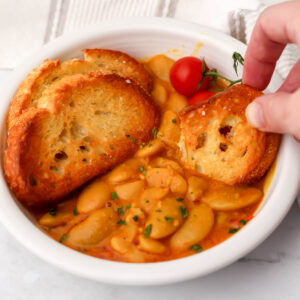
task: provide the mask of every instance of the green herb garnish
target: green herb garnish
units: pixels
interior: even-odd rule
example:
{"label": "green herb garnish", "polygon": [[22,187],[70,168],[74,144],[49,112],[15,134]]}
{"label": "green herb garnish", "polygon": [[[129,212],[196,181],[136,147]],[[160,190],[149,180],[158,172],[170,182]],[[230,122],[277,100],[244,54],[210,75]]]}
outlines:
{"label": "green herb garnish", "polygon": [[133,220],[136,222],[138,222],[138,215],[134,215],[136,216],[133,216]]}
{"label": "green herb garnish", "polygon": [[144,232],[144,236],[147,238],[150,236],[152,228],[152,224],[149,224],[149,225],[145,227]]}
{"label": "green herb garnish", "polygon": [[189,249],[189,250],[198,252],[198,253],[202,251],[202,246],[198,245],[199,244],[196,244],[192,245]]}
{"label": "green herb garnish", "polygon": [[165,219],[166,221],[171,223],[171,222],[175,219],[167,216],[166,217],[165,215]]}
{"label": "green herb garnish", "polygon": [[131,204],[129,204],[125,207],[125,211],[126,211],[131,208]]}
{"label": "green herb garnish", "polygon": [[116,192],[112,192],[111,195],[111,199],[114,200],[118,199],[118,196]]}
{"label": "green herb garnish", "polygon": [[58,211],[54,208],[50,209],[49,209],[48,213],[52,216],[56,216],[57,212]]}
{"label": "green herb garnish", "polygon": [[117,209],[117,213],[120,215],[124,215],[124,211],[123,206],[122,207],[118,207]]}
{"label": "green herb garnish", "polygon": [[77,247],[77,250],[81,252],[86,252],[86,249],[79,247]]}
{"label": "green herb garnish", "polygon": [[238,230],[239,232],[239,228],[229,228],[228,231],[230,234],[233,234],[237,232]]}
{"label": "green herb garnish", "polygon": [[157,130],[153,129],[152,128],[153,138],[156,139],[157,137]]}
{"label": "green herb garnish", "polygon": [[120,219],[116,224],[121,225],[126,225],[126,222],[124,220]]}
{"label": "green herb garnish", "polygon": [[140,171],[144,174],[142,175],[146,175],[146,170],[145,172],[144,166],[139,166]]}
{"label": "green herb garnish", "polygon": [[162,210],[160,209],[158,209],[154,211],[158,212],[162,212]]}
{"label": "green herb garnish", "polygon": [[239,223],[243,225],[244,225],[248,222],[246,221],[248,220],[243,219],[239,220]]}
{"label": "green herb garnish", "polygon": [[78,215],[78,212],[76,207],[74,207],[73,211],[73,215],[76,216]]}
{"label": "green herb garnish", "polygon": [[63,243],[68,237],[68,235],[67,234],[63,234],[59,240],[60,243]]}
{"label": "green herb garnish", "polygon": [[[235,80],[231,80],[228,78],[218,73],[219,72],[215,69],[208,70],[210,69],[208,69],[204,59],[203,57],[201,70],[202,76],[198,86],[197,90],[199,90],[203,82],[204,78],[208,77],[211,81],[212,80],[215,87],[218,91],[222,91],[224,89],[219,89],[217,86],[217,79],[218,77],[223,79],[229,82],[229,85],[225,88],[227,88],[237,83],[241,83],[242,79]],[[242,65],[244,64],[244,60],[242,56],[242,55],[237,52],[234,52],[232,56],[233,60],[233,68],[238,76],[237,67],[239,63]]]}
{"label": "green herb garnish", "polygon": [[181,197],[180,197],[176,199],[176,201],[181,202],[185,199]]}
{"label": "green herb garnish", "polygon": [[131,142],[135,143],[133,142],[137,141],[133,138],[131,140]]}
{"label": "green herb garnish", "polygon": [[188,216],[187,209],[182,206],[180,206],[179,209],[183,219],[184,219]]}
{"label": "green herb garnish", "polygon": [[172,119],[172,123],[176,123],[177,122],[176,119]]}
{"label": "green herb garnish", "polygon": [[149,200],[145,199],[145,201],[144,199],[145,203],[149,203]]}
{"label": "green herb garnish", "polygon": [[235,71],[237,76],[238,76],[237,68],[239,63],[242,65],[244,65],[244,59],[240,53],[236,52],[234,52],[232,56],[233,62],[233,67]]}

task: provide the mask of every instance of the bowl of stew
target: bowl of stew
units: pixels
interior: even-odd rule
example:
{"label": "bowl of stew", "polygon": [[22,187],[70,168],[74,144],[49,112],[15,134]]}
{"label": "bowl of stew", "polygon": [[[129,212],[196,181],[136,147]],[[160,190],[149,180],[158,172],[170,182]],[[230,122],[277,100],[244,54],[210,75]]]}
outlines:
{"label": "bowl of stew", "polygon": [[[171,20],[155,19],[136,19],[120,22],[110,23],[78,33],[62,37],[42,47],[39,52],[12,72],[1,92],[1,140],[2,160],[6,142],[5,113],[19,83],[31,70],[45,59],[58,59],[81,58],[80,50],[84,48],[105,48],[123,51],[138,59],[154,78],[153,96],[162,116],[162,122],[158,131],[153,132],[153,140],[139,149],[133,156],[103,176],[95,179],[55,205],[46,209],[29,209],[21,205],[7,187],[2,170],[0,185],[2,199],[0,203],[0,218],[9,231],[26,247],[46,261],[74,274],[102,282],[131,285],[154,285],[172,283],[202,276],[226,266],[245,255],[264,240],[278,225],[288,211],[298,191],[300,178],[299,169],[300,162],[298,145],[291,136],[283,136],[276,160],[266,176],[254,186],[243,186],[244,200],[239,204],[229,200],[242,192],[239,188],[226,185],[191,173],[182,166],[172,145],[162,147],[157,135],[165,131],[172,137],[178,135],[178,112],[187,105],[187,99],[175,91],[169,81],[169,71],[176,60],[184,56],[191,55],[205,59],[207,65],[230,78],[236,78],[231,57],[233,52],[245,53],[246,45],[217,31],[198,25]],[[227,207],[212,209],[204,203],[196,203],[195,207],[189,203],[197,201],[204,185],[207,194],[217,189],[225,192],[219,197],[228,197]],[[276,73],[268,88],[269,93],[276,90],[281,81]],[[169,188],[157,187],[155,182],[163,180],[174,183]],[[250,202],[252,190],[260,191],[259,196]],[[218,81],[218,88],[225,88],[223,81]],[[208,88],[213,93],[218,91],[212,86]],[[149,186],[145,182],[153,182]]]}

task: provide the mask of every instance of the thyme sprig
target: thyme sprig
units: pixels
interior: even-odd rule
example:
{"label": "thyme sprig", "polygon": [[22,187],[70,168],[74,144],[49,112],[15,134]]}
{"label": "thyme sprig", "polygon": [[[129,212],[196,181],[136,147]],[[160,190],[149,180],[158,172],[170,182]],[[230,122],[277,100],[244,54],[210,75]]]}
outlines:
{"label": "thyme sprig", "polygon": [[[209,70],[207,66],[204,58],[203,57],[201,70],[202,74],[202,77],[199,83],[197,90],[199,90],[203,82],[204,78],[208,77],[213,83],[215,88],[219,91],[223,91],[223,89],[219,89],[217,85],[217,79],[218,77],[225,80],[229,82],[229,84],[226,88],[238,83],[242,83],[242,79],[234,80],[232,80],[218,73],[217,69],[213,69]],[[237,70],[238,64],[244,65],[244,59],[240,53],[236,52],[234,52],[232,56],[233,60],[233,67],[237,75],[238,75],[238,71]]]}

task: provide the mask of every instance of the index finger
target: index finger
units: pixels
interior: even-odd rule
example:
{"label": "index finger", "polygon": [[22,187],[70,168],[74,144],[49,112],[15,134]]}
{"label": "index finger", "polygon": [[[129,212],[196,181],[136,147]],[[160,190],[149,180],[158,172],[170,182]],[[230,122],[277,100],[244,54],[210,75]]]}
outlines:
{"label": "index finger", "polygon": [[275,68],[276,63],[282,52],[286,44],[291,43],[296,43],[300,46],[300,18],[298,17],[300,10],[300,1],[291,1],[269,7],[261,14],[253,30],[251,37],[245,56],[243,76],[243,82],[251,86],[262,90],[266,88],[269,83]]}

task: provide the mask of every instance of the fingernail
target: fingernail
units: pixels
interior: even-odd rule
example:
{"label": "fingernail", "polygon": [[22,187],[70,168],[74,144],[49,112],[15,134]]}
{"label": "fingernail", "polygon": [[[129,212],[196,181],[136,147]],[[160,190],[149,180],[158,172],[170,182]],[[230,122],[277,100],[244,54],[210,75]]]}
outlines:
{"label": "fingernail", "polygon": [[246,116],[251,126],[258,128],[264,128],[266,125],[261,105],[255,102],[250,103],[246,109]]}

